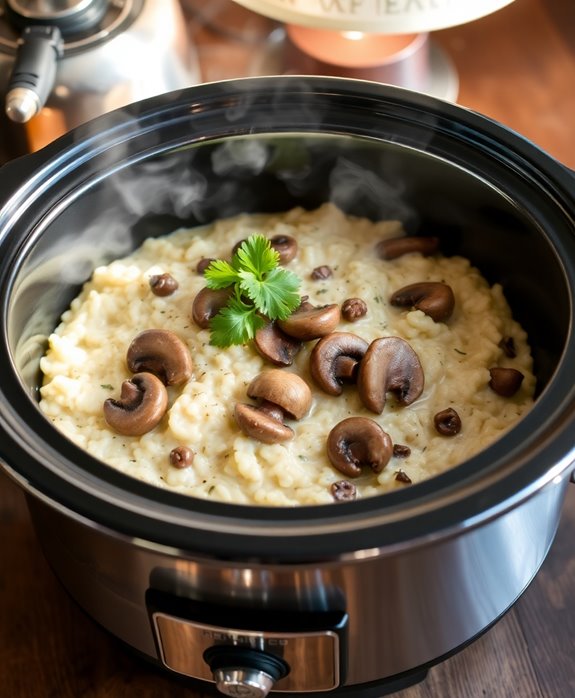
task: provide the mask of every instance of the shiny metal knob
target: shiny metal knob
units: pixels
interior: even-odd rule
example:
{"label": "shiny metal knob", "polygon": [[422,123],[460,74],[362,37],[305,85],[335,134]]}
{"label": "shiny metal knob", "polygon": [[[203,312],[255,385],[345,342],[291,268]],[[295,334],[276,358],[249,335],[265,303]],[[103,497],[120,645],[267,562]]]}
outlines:
{"label": "shiny metal knob", "polygon": [[271,690],[275,682],[273,677],[261,670],[253,668],[221,668],[214,671],[214,678],[217,688],[222,694],[236,698],[265,698]]}
{"label": "shiny metal knob", "polygon": [[235,698],[265,698],[272,689],[275,683],[288,674],[290,669],[287,663],[280,657],[270,653],[248,647],[235,645],[217,645],[207,648],[202,657],[210,667],[217,688],[220,693]]}
{"label": "shiny metal knob", "polygon": [[38,95],[35,91],[22,87],[15,87],[8,92],[6,96],[6,113],[11,120],[18,123],[23,123],[28,121],[40,111],[42,104]]}
{"label": "shiny metal knob", "polygon": [[19,123],[24,123],[37,114],[42,108],[51,91],[55,81],[57,60],[63,55],[63,42],[60,30],[56,27],[46,26],[26,26],[18,42],[18,49],[9,80],[5,106],[6,113],[10,119]]}

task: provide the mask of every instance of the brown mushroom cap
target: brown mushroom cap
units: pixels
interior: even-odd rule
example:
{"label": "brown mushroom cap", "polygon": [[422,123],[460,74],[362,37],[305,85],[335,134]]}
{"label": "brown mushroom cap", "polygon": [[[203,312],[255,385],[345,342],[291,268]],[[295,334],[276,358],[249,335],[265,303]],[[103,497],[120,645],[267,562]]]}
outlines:
{"label": "brown mushroom cap", "polygon": [[390,260],[395,259],[405,254],[416,252],[420,253],[425,256],[433,255],[438,249],[439,245],[439,238],[434,236],[403,236],[380,241],[376,247],[377,254],[381,259]]}
{"label": "brown mushroom cap", "polygon": [[334,331],[340,321],[341,313],[340,308],[338,304],[331,304],[324,306],[316,307],[312,306],[308,303],[302,303],[299,308],[295,311],[285,320],[278,320],[277,323],[282,330],[287,334],[303,341],[307,341],[325,336]]}
{"label": "brown mushroom cap", "polygon": [[344,301],[341,306],[341,314],[344,319],[349,322],[356,322],[367,314],[368,310],[367,305],[363,299],[355,297],[349,298]]}
{"label": "brown mushroom cap", "polygon": [[314,380],[323,391],[331,395],[337,396],[341,394],[343,389],[342,384],[344,380],[353,378],[355,372],[353,365],[348,362],[341,363],[344,358],[352,360],[356,366],[365,354],[369,346],[367,341],[352,333],[333,332],[318,341],[310,354],[310,371]]}
{"label": "brown mushroom cap", "polygon": [[524,377],[523,373],[518,370],[513,368],[497,367],[489,368],[490,376],[489,387],[497,394],[504,397],[511,397],[518,391],[521,386]]}
{"label": "brown mushroom cap", "polygon": [[404,339],[397,337],[385,337],[374,340],[369,346],[360,364],[357,382],[359,395],[365,407],[376,413],[382,413],[388,391],[396,394],[398,402],[403,405],[409,405],[421,395],[424,385],[424,373],[418,356],[411,346]]}
{"label": "brown mushroom cap", "polygon": [[299,420],[310,410],[312,399],[311,390],[305,381],[299,376],[294,373],[280,369],[268,369],[257,375],[248,386],[247,393],[250,398],[272,403],[279,406],[288,416]]}
{"label": "brown mushroom cap", "polygon": [[104,418],[107,424],[118,433],[128,436],[139,436],[151,431],[160,421],[168,408],[168,394],[165,386],[158,377],[150,373],[142,372],[135,375],[122,383],[120,400],[109,398],[105,400],[103,407]]}
{"label": "brown mushroom cap", "polygon": [[157,275],[152,275],[149,279],[149,284],[152,291],[156,296],[164,297],[173,294],[178,289],[179,285],[176,279],[170,273],[164,273]]}
{"label": "brown mushroom cap", "polygon": [[129,368],[133,373],[148,372],[157,376],[167,385],[175,385],[185,382],[191,376],[192,368],[192,359],[187,346],[177,335],[169,330],[157,329],[151,329],[140,332],[132,341],[127,352],[127,363]]}
{"label": "brown mushroom cap", "polygon": [[269,414],[266,410],[262,410],[257,405],[250,405],[243,403],[237,403],[235,407],[234,416],[239,427],[246,435],[268,444],[279,443],[293,438],[294,434],[293,430]]}
{"label": "brown mushroom cap", "polygon": [[287,335],[278,327],[276,322],[270,322],[256,331],[254,339],[254,346],[260,355],[265,359],[278,366],[291,366],[302,345],[301,341]]}
{"label": "brown mushroom cap", "polygon": [[232,292],[230,288],[215,290],[204,286],[195,297],[193,302],[191,315],[192,319],[200,328],[205,329],[209,328],[210,321],[227,303]]}
{"label": "brown mushroom cap", "polygon": [[179,446],[172,449],[169,454],[169,460],[170,464],[179,469],[183,469],[191,466],[195,457],[195,452],[190,448],[183,446]]}
{"label": "brown mushroom cap", "polygon": [[269,241],[272,248],[278,252],[279,256],[279,264],[284,265],[288,263],[294,259],[298,250],[298,243],[292,236],[279,234],[272,237]]}
{"label": "brown mushroom cap", "polygon": [[434,415],[434,426],[438,433],[445,436],[454,436],[460,432],[462,427],[461,418],[455,409],[451,408],[447,408],[440,411]]}
{"label": "brown mushroom cap", "polygon": [[403,307],[407,307],[412,306],[423,312],[437,322],[445,321],[452,315],[455,304],[455,300],[453,292],[450,286],[441,282],[418,282],[404,287],[394,292],[390,298],[391,305]]}
{"label": "brown mushroom cap", "polygon": [[196,272],[202,276],[206,270],[212,262],[217,260],[215,258],[207,257],[202,257],[198,262],[196,266]]}
{"label": "brown mushroom cap", "polygon": [[327,443],[327,452],[331,463],[339,471],[349,477],[356,477],[362,474],[362,466],[368,466],[376,473],[381,472],[393,455],[393,446],[391,438],[375,420],[364,417],[350,417],[338,423],[329,433]]}

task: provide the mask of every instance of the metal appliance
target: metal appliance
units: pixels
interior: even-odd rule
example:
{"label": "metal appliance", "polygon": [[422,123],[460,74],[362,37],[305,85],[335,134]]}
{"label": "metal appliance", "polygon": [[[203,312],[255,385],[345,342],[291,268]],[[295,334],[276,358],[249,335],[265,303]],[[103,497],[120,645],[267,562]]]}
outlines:
{"label": "metal appliance", "polygon": [[[0,464],[26,492],[34,524],[51,567],[76,601],[102,626],[153,663],[207,691],[211,686],[230,696],[377,698],[410,681],[490,627],[520,596],[542,564],[555,535],[563,498],[575,465],[575,191],[573,174],[516,133],[478,114],[428,96],[365,81],[295,76],[212,82],[144,101],[75,129],[41,151],[4,165],[0,182]],[[38,409],[39,363],[48,334],[94,267],[130,251],[147,237],[246,211],[282,211],[294,205],[312,207],[329,199],[350,213],[380,219],[398,215],[411,233],[438,234],[446,254],[464,254],[491,279],[501,282],[516,317],[529,334],[538,380],[537,402],[520,423],[491,446],[451,471],[393,493],[338,505],[291,508],[247,506],[194,499],[135,480],[91,457],[55,428]],[[335,186],[353,172],[354,187]]]}
{"label": "metal appliance", "polygon": [[0,151],[8,159],[40,148],[72,128],[90,119],[134,101],[195,84],[200,80],[197,56],[187,32],[184,17],[178,0],[0,0],[0,94],[4,103],[0,113]]}

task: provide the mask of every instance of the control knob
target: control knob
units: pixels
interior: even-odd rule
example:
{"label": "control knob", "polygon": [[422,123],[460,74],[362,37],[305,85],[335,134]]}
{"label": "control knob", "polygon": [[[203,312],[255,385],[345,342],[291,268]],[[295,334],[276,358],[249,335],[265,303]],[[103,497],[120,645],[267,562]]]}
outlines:
{"label": "control knob", "polygon": [[272,689],[276,682],[288,674],[290,668],[280,657],[258,650],[234,646],[219,645],[208,648],[204,653],[204,659],[209,665],[219,692],[233,698],[265,698]]}

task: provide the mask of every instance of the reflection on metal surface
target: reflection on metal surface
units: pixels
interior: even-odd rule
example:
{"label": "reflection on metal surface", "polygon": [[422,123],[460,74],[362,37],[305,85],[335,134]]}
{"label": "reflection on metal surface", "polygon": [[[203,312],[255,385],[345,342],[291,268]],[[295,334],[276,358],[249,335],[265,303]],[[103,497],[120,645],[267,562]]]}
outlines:
{"label": "reflection on metal surface", "polygon": [[[383,679],[432,661],[478,634],[508,609],[528,584],[544,559],[555,532],[561,503],[567,483],[564,479],[559,486],[547,487],[518,507],[478,528],[433,544],[378,557],[329,564],[269,565],[194,559],[193,555],[176,556],[141,541],[130,542],[98,528],[86,525],[36,500],[28,500],[39,537],[57,575],[78,603],[106,629],[147,656],[157,658],[157,644],[146,604],[142,603],[151,584],[169,595],[229,605],[265,618],[273,608],[283,608],[295,617],[304,612],[332,609],[347,611],[347,641],[340,653],[347,666],[345,686]],[[303,672],[315,670],[310,658],[299,653],[288,662]],[[189,661],[195,651],[184,643],[179,648],[184,663]],[[176,648],[181,632],[187,625],[175,627]],[[199,654],[204,677],[210,672]],[[250,585],[246,586],[245,568],[251,572]]]}
{"label": "reflection on metal surface", "polygon": [[217,670],[214,675],[216,686],[222,694],[230,696],[241,696],[244,698],[265,698],[274,685],[273,679],[269,675],[262,671],[236,668],[227,670]]}
{"label": "reflection on metal surface", "polygon": [[273,690],[282,691],[320,691],[334,689],[339,683],[339,638],[336,632],[330,630],[315,632],[282,632],[248,631],[193,622],[157,612],[153,617],[162,661],[170,669],[184,675],[208,681],[214,681],[210,668],[203,658],[205,650],[215,645],[225,645],[251,648],[279,656],[291,667],[297,667],[297,671],[293,671],[277,683]]}
{"label": "reflection on metal surface", "polygon": [[[89,32],[80,33],[64,38],[64,56],[58,61],[54,87],[46,102],[46,107],[24,124],[14,124],[0,112],[0,162],[40,149],[67,131],[102,114],[148,97],[197,84],[201,80],[196,48],[188,35],[180,4],[175,0],[119,0],[109,4],[109,10],[102,21]],[[5,97],[20,33],[0,14],[0,96]],[[18,106],[12,95],[13,111]],[[30,115],[31,108],[26,104],[26,114]]]}

